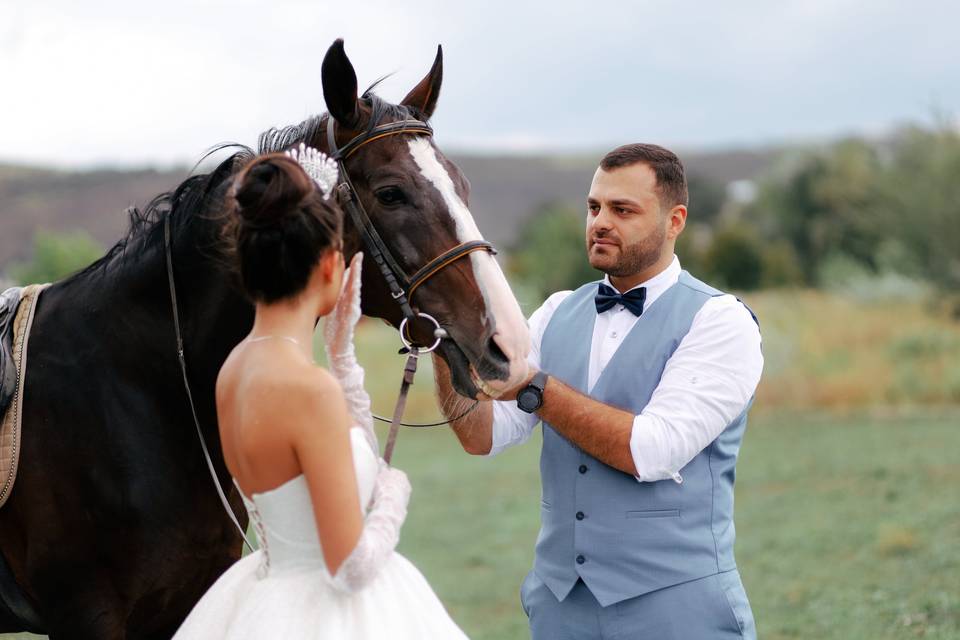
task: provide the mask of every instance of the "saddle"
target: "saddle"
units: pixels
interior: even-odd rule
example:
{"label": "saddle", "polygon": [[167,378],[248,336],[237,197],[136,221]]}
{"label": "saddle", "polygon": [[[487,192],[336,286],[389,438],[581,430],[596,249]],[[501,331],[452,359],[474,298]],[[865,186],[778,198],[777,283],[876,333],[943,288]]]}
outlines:
{"label": "saddle", "polygon": [[[0,295],[0,453],[5,454],[11,448],[7,441],[11,439],[8,433],[6,415],[17,393],[19,382],[18,367],[14,352],[16,342],[15,335],[15,326],[21,301],[26,293],[30,305],[36,300],[36,293],[18,287],[8,289]],[[18,621],[23,629],[35,633],[43,633],[42,621],[18,586],[4,557],[0,552],[0,619]],[[16,467],[10,468],[11,462],[4,454],[0,462],[0,506],[9,494],[10,486]],[[16,448],[12,447],[11,455],[15,455]]]}
{"label": "saddle", "polygon": [[38,298],[47,285],[30,285],[21,289],[9,289],[0,296],[0,380],[0,509],[4,505],[10,494],[17,475],[20,445],[21,417],[24,384],[26,373],[28,341]]}
{"label": "saddle", "polygon": [[17,386],[17,372],[13,357],[13,325],[21,299],[22,288],[15,287],[6,290],[0,296],[0,416],[3,416],[13,397]]}

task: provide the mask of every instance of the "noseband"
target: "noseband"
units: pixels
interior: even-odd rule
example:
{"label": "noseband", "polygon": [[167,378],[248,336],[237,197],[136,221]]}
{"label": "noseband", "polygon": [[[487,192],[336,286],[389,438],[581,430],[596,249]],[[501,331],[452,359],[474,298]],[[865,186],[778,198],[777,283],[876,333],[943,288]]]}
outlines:
{"label": "noseband", "polygon": [[436,327],[434,344],[421,352],[431,352],[447,334],[429,314],[414,312],[411,306],[411,301],[416,290],[430,278],[474,251],[485,251],[495,255],[496,251],[491,243],[481,240],[464,242],[444,252],[409,276],[393,255],[374,226],[358,197],[345,165],[346,159],[366,144],[395,135],[423,135],[431,137],[434,131],[427,123],[418,120],[409,119],[378,125],[348,141],[343,147],[337,148],[335,136],[335,120],[328,115],[326,129],[329,154],[339,165],[339,181],[337,188],[339,200],[360,233],[368,255],[374,260],[381,272],[393,298],[399,306],[404,319],[401,325],[401,336],[408,349],[413,341],[405,333],[405,327],[419,317],[423,317],[433,322]]}

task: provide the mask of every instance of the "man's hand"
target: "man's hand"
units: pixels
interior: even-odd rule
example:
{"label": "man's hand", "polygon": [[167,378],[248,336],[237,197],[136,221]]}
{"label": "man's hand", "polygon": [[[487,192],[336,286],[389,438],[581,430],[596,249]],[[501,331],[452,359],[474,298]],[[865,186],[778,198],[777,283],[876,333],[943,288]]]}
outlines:
{"label": "man's hand", "polygon": [[517,396],[522,389],[529,385],[532,380],[539,371],[531,367],[528,367],[528,375],[522,382],[515,387],[506,391],[496,398],[496,400],[505,401],[511,401],[516,400]]}

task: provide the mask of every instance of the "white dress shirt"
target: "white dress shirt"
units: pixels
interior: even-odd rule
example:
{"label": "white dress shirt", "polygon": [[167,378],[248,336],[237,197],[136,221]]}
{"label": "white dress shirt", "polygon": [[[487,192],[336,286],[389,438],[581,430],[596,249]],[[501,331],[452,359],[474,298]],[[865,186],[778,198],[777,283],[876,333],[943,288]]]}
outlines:
{"label": "white dress shirt", "polygon": [[[681,483],[679,471],[716,438],[747,406],[759,381],[763,365],[759,328],[744,305],[730,294],[709,299],[695,316],[688,332],[666,364],[662,377],[646,407],[634,418],[630,446],[638,481],[649,482],[672,478]],[[606,366],[638,318],[621,304],[598,315],[593,331],[588,374],[588,388],[592,389]],[[521,411],[514,401],[496,401],[493,408],[492,455],[526,441],[540,420],[538,416]],[[573,291],[561,291],[552,295],[529,319],[532,345],[528,361],[536,370],[541,368],[540,346],[544,332],[557,307]],[[678,281],[682,269],[675,255],[670,267],[637,287],[646,287],[645,310],[653,306],[664,292]]]}

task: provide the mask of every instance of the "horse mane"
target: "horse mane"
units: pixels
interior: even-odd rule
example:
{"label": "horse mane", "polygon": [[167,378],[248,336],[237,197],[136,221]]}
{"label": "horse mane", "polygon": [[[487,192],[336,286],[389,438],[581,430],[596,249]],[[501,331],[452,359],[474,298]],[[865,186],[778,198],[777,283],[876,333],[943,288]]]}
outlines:
{"label": "horse mane", "polygon": [[[326,125],[328,113],[310,117],[298,124],[280,128],[271,128],[261,133],[258,139],[258,152],[262,154],[283,151],[301,142],[317,144],[326,133]],[[360,97],[361,107],[367,114],[367,133],[371,132],[380,122],[389,117],[393,120],[415,119],[427,122],[426,118],[422,111],[414,107],[390,103],[373,93],[373,89],[389,76],[384,76],[373,83]]]}
{"label": "horse mane", "polygon": [[[233,143],[223,143],[212,148],[203,155],[194,168],[215,153],[231,149],[236,150],[210,172],[191,175],[171,191],[158,194],[142,209],[132,206],[126,210],[130,222],[127,232],[105,255],[66,280],[84,277],[98,272],[102,274],[119,259],[123,263],[128,256],[128,249],[136,247],[141,249],[155,239],[159,239],[162,223],[169,218],[175,232],[195,219],[207,203],[207,198],[256,153],[248,147]],[[324,135],[328,114],[314,115],[297,124],[279,128],[270,128],[258,136],[257,154],[281,152],[301,142],[310,143]],[[426,121],[423,113],[417,108],[389,103],[371,91],[388,76],[384,76],[372,84],[361,97],[361,107],[368,117],[368,132],[387,117],[397,120],[410,118]]]}
{"label": "horse mane", "polygon": [[235,149],[234,153],[217,165],[211,172],[190,175],[173,190],[159,194],[149,201],[143,209],[133,206],[126,209],[129,223],[127,233],[119,240],[100,258],[85,268],[64,280],[69,281],[95,274],[104,275],[110,265],[123,264],[130,255],[137,255],[131,249],[142,249],[160,235],[162,225],[169,217],[173,233],[193,221],[206,203],[207,197],[226,181],[243,163],[254,155],[252,150],[242,145],[229,143],[215,146],[205,153],[195,167],[215,153],[228,149]]}

